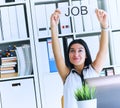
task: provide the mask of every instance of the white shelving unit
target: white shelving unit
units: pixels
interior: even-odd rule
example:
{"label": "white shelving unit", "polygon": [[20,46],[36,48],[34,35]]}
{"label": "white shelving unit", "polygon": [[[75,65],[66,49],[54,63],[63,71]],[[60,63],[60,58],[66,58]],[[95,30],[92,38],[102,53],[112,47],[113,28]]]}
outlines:
{"label": "white shelving unit", "polygon": [[[0,70],[0,108],[10,108],[8,107],[17,108],[15,107],[22,108],[20,107],[25,108],[27,107],[32,108],[37,108],[41,107],[40,102],[40,95],[39,90],[37,87],[39,86],[37,66],[34,39],[32,22],[31,15],[31,8],[30,1],[28,0],[16,0],[12,1],[8,0],[10,2],[5,2],[5,0],[1,0],[3,1],[0,1],[0,56],[1,60],[4,58],[9,58],[9,56],[14,56],[18,59],[16,61],[17,67],[15,64],[16,69],[14,73],[8,73],[4,74],[2,70],[3,66],[3,61],[1,61]],[[12,53],[9,53],[13,51],[15,55],[12,55]],[[14,45],[15,49],[11,49]],[[14,85],[14,84],[19,84],[15,86]]]}

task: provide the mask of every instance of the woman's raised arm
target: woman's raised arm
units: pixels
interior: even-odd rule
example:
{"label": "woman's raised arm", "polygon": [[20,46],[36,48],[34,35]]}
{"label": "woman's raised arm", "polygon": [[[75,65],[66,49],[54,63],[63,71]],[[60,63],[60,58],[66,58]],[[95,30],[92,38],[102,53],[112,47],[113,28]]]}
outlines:
{"label": "woman's raised arm", "polygon": [[58,28],[57,30],[58,26],[58,25],[60,17],[61,12],[59,10],[55,10],[55,11],[51,16],[51,28],[52,42],[52,46],[55,59],[58,70],[61,77],[64,82],[69,72],[69,70],[66,65],[65,62],[64,58],[63,58],[60,45],[58,35]]}
{"label": "woman's raised arm", "polygon": [[101,71],[105,63],[107,57],[108,49],[108,29],[109,27],[108,22],[108,18],[107,14],[104,10],[98,9],[96,9],[96,14],[101,26],[101,33],[100,42],[99,51],[98,52],[95,60],[92,64],[96,71],[99,72]]}

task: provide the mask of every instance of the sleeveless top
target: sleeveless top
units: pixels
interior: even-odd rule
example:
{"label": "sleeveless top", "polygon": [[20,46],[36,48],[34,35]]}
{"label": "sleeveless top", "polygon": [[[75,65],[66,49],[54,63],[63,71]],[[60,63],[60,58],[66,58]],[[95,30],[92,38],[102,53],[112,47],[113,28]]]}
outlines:
{"label": "sleeveless top", "polygon": [[[75,98],[75,94],[74,94],[76,89],[81,87],[82,85],[82,80],[81,76],[77,73],[76,74],[75,69],[72,69],[70,73],[67,77],[65,81],[63,90],[64,98],[64,108],[77,108],[77,100]],[[96,73],[96,72],[90,64],[89,66],[83,69],[82,73],[84,77],[84,79],[90,78],[97,77],[100,75]]]}

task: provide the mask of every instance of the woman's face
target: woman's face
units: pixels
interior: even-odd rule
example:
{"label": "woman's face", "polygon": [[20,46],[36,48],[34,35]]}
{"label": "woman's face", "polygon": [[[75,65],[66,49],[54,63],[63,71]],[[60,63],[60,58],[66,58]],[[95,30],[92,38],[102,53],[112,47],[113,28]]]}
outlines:
{"label": "woman's face", "polygon": [[77,43],[75,44],[74,44],[70,47],[69,56],[70,61],[74,66],[83,65],[85,61],[86,57],[85,47],[84,49],[83,45]]}

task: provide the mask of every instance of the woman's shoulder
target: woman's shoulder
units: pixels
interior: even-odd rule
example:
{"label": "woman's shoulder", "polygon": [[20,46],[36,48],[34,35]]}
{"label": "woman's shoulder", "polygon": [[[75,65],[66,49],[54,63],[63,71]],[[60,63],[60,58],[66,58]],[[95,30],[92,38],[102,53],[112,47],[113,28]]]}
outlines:
{"label": "woman's shoulder", "polygon": [[88,66],[84,68],[83,72],[84,76],[84,78],[87,78],[98,77],[99,75],[91,64],[89,65]]}

